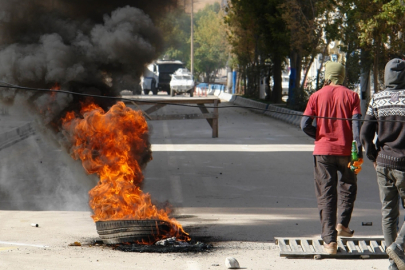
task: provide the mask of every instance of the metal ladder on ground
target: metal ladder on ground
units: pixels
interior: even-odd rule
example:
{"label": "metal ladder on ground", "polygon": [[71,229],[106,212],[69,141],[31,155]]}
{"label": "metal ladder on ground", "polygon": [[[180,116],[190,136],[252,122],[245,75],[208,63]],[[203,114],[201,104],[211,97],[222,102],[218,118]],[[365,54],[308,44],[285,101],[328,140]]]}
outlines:
{"label": "metal ladder on ground", "polygon": [[327,258],[360,258],[364,259],[369,258],[389,258],[385,252],[385,242],[383,237],[371,237],[349,238],[339,237],[337,242],[338,246],[337,254],[331,255],[326,253],[323,247],[323,239],[299,238],[285,238],[275,237],[276,243],[279,247],[281,257],[312,257],[316,259]]}

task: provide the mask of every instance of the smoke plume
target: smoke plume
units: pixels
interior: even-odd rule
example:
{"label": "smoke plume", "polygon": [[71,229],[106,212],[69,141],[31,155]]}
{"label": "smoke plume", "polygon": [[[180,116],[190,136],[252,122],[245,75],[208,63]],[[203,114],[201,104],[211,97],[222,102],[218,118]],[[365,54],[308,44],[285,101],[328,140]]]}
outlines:
{"label": "smoke plume", "polygon": [[[21,86],[39,88],[50,88],[57,84],[64,90],[80,93],[107,96],[119,96],[121,91],[126,89],[136,91],[139,86],[139,79],[146,64],[158,58],[163,47],[161,34],[152,21],[175,6],[176,0],[70,0],[0,0],[0,81]],[[85,97],[60,93],[52,95],[48,93],[14,89],[0,88],[0,102],[10,104],[19,103],[19,108],[26,108],[38,114],[41,124],[58,131],[61,117],[68,111],[78,111]],[[100,98],[95,101],[104,109],[108,109],[116,101]]]}
{"label": "smoke plume", "polygon": [[[2,32],[2,37],[0,51],[0,80],[9,83],[31,87],[48,88],[58,82],[62,89],[76,92],[116,96],[124,89],[135,90],[139,83],[139,79],[145,65],[158,57],[161,52],[162,44],[162,39],[158,29],[154,25],[150,16],[140,9],[136,5],[149,11],[155,15],[165,10],[171,3],[167,0],[141,1],[98,1],[86,0],[82,1],[62,0],[50,1],[0,0],[0,28]],[[1,91],[1,97],[3,101],[12,102],[17,91]],[[30,94],[30,101],[36,105],[42,111],[46,105],[38,101],[38,95]],[[70,98],[70,102],[77,103],[77,98]],[[107,103],[102,106],[112,105]],[[65,108],[59,108],[60,112]]]}

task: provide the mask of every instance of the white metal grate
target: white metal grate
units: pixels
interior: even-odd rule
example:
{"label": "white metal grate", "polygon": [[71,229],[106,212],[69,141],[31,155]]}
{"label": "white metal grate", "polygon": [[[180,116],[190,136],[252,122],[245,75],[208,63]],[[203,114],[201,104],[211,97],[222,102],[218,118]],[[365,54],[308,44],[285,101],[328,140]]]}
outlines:
{"label": "white metal grate", "polygon": [[315,258],[328,257],[346,257],[375,258],[386,258],[388,257],[385,251],[385,242],[383,238],[338,238],[337,245],[338,243],[338,250],[336,255],[330,255],[326,253],[323,247],[323,240],[319,239],[299,238],[277,238],[275,240],[280,249],[280,257],[292,257],[296,256],[303,257],[314,256]]}

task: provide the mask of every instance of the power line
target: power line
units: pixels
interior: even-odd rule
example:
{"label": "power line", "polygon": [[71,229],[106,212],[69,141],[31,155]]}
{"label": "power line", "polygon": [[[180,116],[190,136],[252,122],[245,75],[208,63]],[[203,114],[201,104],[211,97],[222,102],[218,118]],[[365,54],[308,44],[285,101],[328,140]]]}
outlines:
{"label": "power line", "polygon": [[[150,101],[142,100],[137,100],[120,97],[116,97],[96,95],[92,94],[79,93],[63,90],[50,89],[38,88],[25,87],[11,84],[0,80],[0,82],[7,85],[0,85],[0,88],[8,88],[26,90],[32,91],[49,92],[61,93],[89,97],[110,99],[120,101],[125,101],[141,103],[150,104],[157,104],[179,106],[186,107],[199,108],[199,105],[194,105],[174,103]],[[235,105],[227,105],[219,107],[209,106],[204,106],[209,109],[219,108],[217,109],[234,108],[242,108],[251,110],[262,111],[263,113],[268,112],[273,112],[279,114],[296,116],[301,117],[305,114],[300,114],[289,112],[282,112],[266,108],[266,109],[259,108],[247,106]],[[307,116],[313,118],[319,118],[333,120],[357,121],[364,122],[396,122],[405,123],[405,121],[397,120],[368,120],[362,119],[340,118],[333,117],[313,116]]]}

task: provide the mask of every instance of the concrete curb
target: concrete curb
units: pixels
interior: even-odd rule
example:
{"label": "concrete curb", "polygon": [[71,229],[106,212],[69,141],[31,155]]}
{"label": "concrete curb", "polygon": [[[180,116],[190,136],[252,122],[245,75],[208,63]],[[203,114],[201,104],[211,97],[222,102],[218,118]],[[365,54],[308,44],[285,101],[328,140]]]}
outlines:
{"label": "concrete curb", "polygon": [[[289,109],[280,107],[275,105],[267,104],[252,100],[248,99],[235,95],[216,90],[217,91],[211,92],[208,94],[218,96],[222,100],[224,100],[233,103],[233,104],[242,106],[256,108],[252,111],[256,113],[260,113],[280,120],[298,127],[300,127],[300,124],[303,112],[291,110]],[[261,109],[257,111],[256,109]]]}
{"label": "concrete curb", "polygon": [[16,143],[29,137],[30,136],[35,134],[35,130],[33,127],[32,123],[27,123],[19,127],[6,132],[0,134],[0,150],[1,150],[10,146]]}

